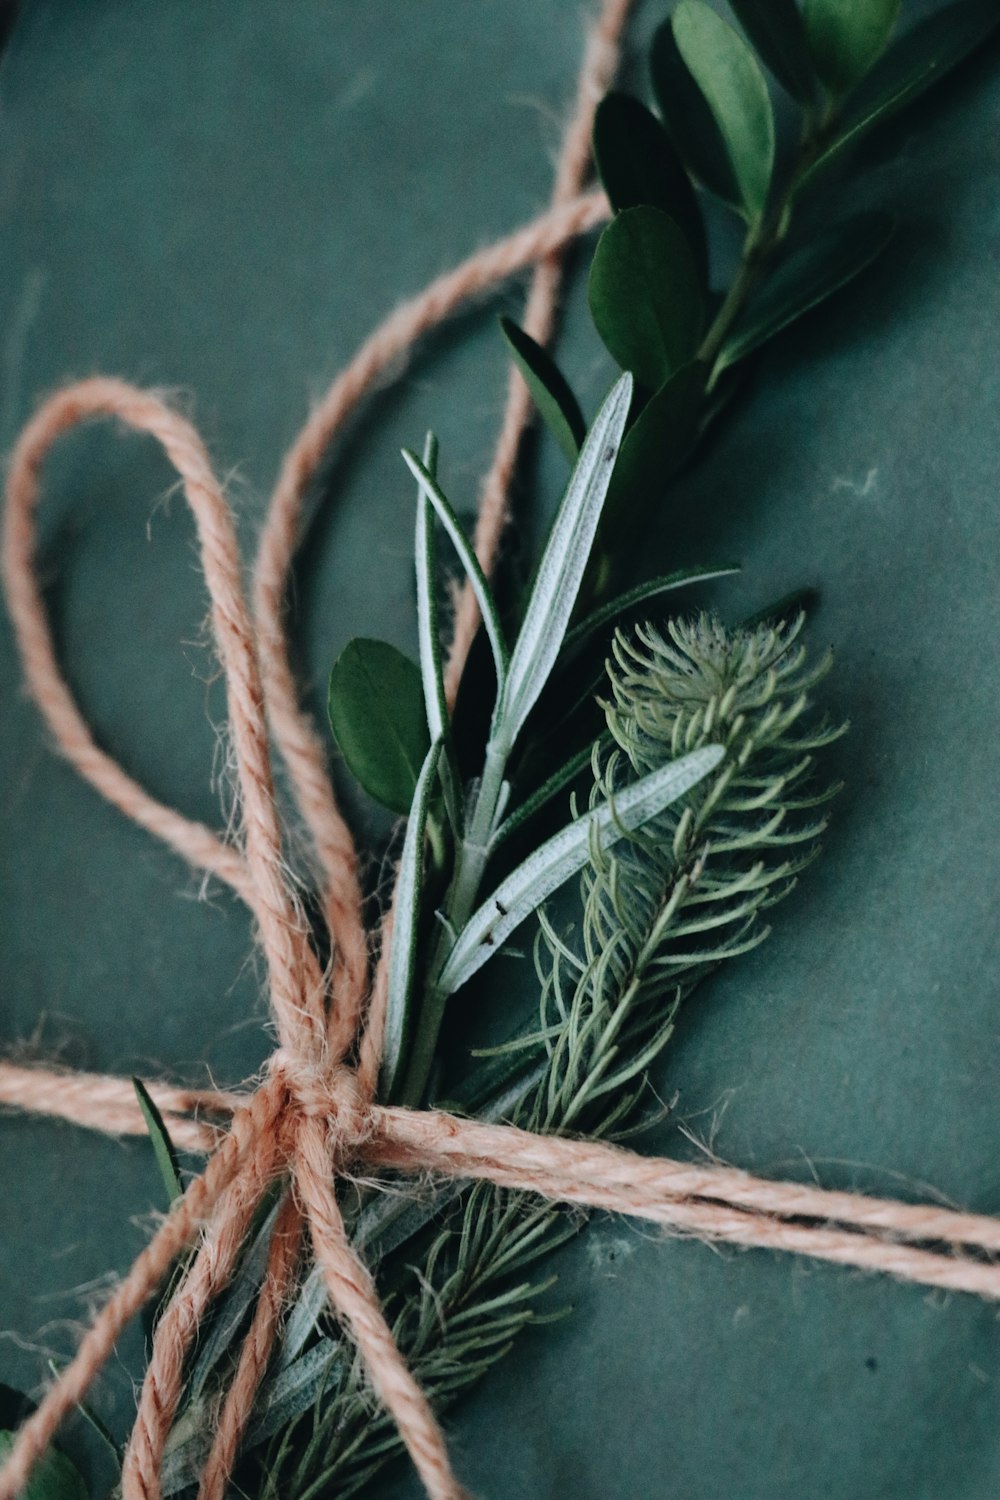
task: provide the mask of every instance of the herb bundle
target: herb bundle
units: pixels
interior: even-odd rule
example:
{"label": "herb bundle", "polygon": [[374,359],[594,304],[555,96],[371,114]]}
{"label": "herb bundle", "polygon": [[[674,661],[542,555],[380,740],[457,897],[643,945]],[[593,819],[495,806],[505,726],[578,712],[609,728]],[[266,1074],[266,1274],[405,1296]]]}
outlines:
{"label": "herb bundle", "polygon": [[[609,95],[596,116],[595,157],[615,215],[594,252],[588,297],[597,333],[625,372],[588,429],[566,378],[521,328],[503,328],[543,416],[575,467],[525,601],[503,608],[438,481],[436,442],[403,456],[417,487],[415,542],[420,659],[415,665],[381,642],[353,641],[332,671],[329,716],[343,756],[366,790],[406,815],[390,945],[380,1099],[417,1107],[441,1102],[488,1119],[512,1118],[539,1132],[608,1136],[642,1124],[646,1074],[670,1038],[679,1006],[706,973],[765,938],[765,917],[815,852],[831,787],[811,784],[813,754],[837,732],[812,716],[810,696],[828,663],[807,663],[797,610],[769,608],[762,623],[728,628],[704,613],[659,624],[640,617],[672,590],[725,574],[720,565],[635,582],[631,540],[734,392],[749,355],[868,265],[888,241],[890,220],[873,214],[846,219],[794,246],[799,201],[864,133],[920,93],[992,29],[992,6],[953,4],[884,53],[899,6],[885,3],[732,4],[749,41],[698,0],[682,0],[653,43],[652,73],[661,119],[627,95]],[[425,1390],[442,1407],[490,1368],[539,1312],[539,1261],[579,1225],[546,1203],[486,1185],[415,1192],[391,1179],[343,1195],[350,1233],[376,1271],[398,1344]],[[400,1448],[395,1426],[376,1410],[359,1361],[327,1316],[321,1277],[305,1276],[261,1391],[234,1483],[267,1498],[355,1492]],[[190,1364],[183,1406],[167,1448],[163,1493],[190,1491],[204,1462],[235,1343],[260,1292],[275,1209],[268,1206]],[[448,1038],[461,990],[525,923],[532,924],[539,1008],[505,1043],[456,1070]],[[487,686],[486,733],[481,700],[447,704],[441,658],[441,536],[455,549],[483,616],[476,687]],[[706,235],[697,183],[746,221],[742,259],[729,287],[710,289]],[[800,109],[800,142],[778,172],[771,100],[761,61]],[[542,724],[555,721],[573,752],[555,766]],[[151,1131],[174,1172],[166,1128],[144,1096]],[[565,820],[571,790],[588,809]],[[549,904],[572,881],[577,892]]]}

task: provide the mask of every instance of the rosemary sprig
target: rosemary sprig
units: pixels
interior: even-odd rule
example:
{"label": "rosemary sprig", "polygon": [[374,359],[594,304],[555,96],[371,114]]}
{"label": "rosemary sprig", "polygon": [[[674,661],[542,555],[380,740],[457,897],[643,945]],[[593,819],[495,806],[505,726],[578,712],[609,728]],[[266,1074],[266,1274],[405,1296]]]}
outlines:
{"label": "rosemary sprig", "polygon": [[[678,804],[607,848],[595,837],[580,883],[581,930],[575,942],[541,909],[535,957],[541,984],[540,1027],[503,1050],[543,1058],[540,1076],[516,1114],[533,1129],[600,1136],[637,1126],[649,1069],[670,1039],[680,1003],[720,963],[765,940],[763,913],[788,893],[813,854],[825,821],[820,810],[837,788],[808,789],[814,751],[841,732],[814,721],[808,695],[830,666],[828,657],[809,667],[799,636],[803,621],[727,632],[717,621],[703,617],[616,638],[606,711],[612,747],[596,753],[591,801],[598,806],[688,749],[719,738],[725,746],[725,761]],[[422,1384],[439,1406],[450,1404],[506,1353],[518,1333],[539,1319],[535,1301],[551,1283],[523,1275],[584,1222],[526,1196],[476,1185],[440,1224],[385,1259],[379,1277],[395,1315],[394,1334]],[[356,1361],[332,1329],[320,1341],[331,1353],[311,1407],[274,1437],[261,1465],[266,1500],[311,1500],[332,1483],[352,1494],[401,1448],[392,1424],[376,1411]]]}

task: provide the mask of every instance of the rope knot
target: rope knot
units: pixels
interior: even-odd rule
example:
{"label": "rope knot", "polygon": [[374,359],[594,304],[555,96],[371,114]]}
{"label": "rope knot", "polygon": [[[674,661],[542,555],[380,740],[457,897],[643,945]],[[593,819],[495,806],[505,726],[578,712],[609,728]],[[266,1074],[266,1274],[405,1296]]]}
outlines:
{"label": "rope knot", "polygon": [[373,1121],[369,1103],[354,1069],[343,1063],[330,1067],[297,1058],[282,1047],[272,1057],[271,1070],[280,1076],[294,1102],[295,1111],[300,1117],[317,1118],[323,1121],[331,1135],[334,1148],[339,1155],[348,1154],[369,1139],[373,1130]]}

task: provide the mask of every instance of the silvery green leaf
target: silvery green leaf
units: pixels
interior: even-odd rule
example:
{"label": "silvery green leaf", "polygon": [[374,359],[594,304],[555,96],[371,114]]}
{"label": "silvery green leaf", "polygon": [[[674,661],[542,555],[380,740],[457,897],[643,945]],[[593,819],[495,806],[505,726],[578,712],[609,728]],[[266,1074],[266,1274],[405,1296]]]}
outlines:
{"label": "silvery green leaf", "polygon": [[[447,724],[447,711],[442,673],[435,584],[433,514],[430,502],[421,485],[417,492],[415,554],[420,664],[429,732],[432,742],[443,738]],[[426,471],[436,478],[437,458],[437,441],[432,433],[428,433],[425,442],[423,461]]]}
{"label": "silvery green leaf", "polygon": [[709,745],[656,770],[622,791],[614,800],[592,810],[546,841],[500,885],[464,926],[439,978],[441,993],[451,994],[469,979],[528,916],[588,860],[593,837],[609,847],[623,835],[642,826],[690,790],[717,766],[725,753],[721,746]]}
{"label": "silvery green leaf", "polygon": [[343,1356],[342,1347],[336,1339],[324,1338],[283,1369],[262,1388],[254,1411],[255,1419],[245,1440],[248,1447],[256,1446],[290,1423],[297,1416],[310,1409],[329,1384],[332,1374]]}
{"label": "silvery green leaf", "polygon": [[508,655],[495,603],[488,583],[473,550],[453,509],[432,475],[413,453],[405,449],[401,451],[403,458],[417,482],[420,490],[433,507],[446,530],[464,568],[480,609],[493,654],[498,684],[497,705],[501,703],[507,678]]}
{"label": "silvery green leaf", "polygon": [[[457,832],[461,826],[461,810],[457,779],[447,747],[449,720],[443,677],[435,583],[436,573],[436,554],[432,507],[423,490],[419,487],[416,511],[415,555],[420,665],[430,741],[445,740],[445,751],[440,763],[440,774],[446,808],[453,829]],[[428,473],[436,478],[437,441],[433,433],[427,433],[423,461]]]}
{"label": "silvery green leaf", "polygon": [[611,390],[588,434],[548,538],[519,634],[511,657],[505,692],[502,696],[502,735],[507,746],[512,745],[547,681],[563,641],[587,564],[631,403],[633,383],[630,375],[624,374]]}
{"label": "silvery green leaf", "polygon": [[286,1322],[277,1369],[282,1370],[291,1365],[303,1348],[315,1329],[328,1303],[328,1293],[321,1268],[314,1265],[303,1283],[294,1306]]}
{"label": "silvery green leaf", "polygon": [[381,1098],[391,1099],[409,1027],[409,1014],[415,967],[423,870],[423,858],[428,807],[442,749],[442,743],[439,739],[430,748],[420,772],[407,824],[396,887],[395,916],[391,940],[391,954],[380,1090]]}
{"label": "silvery green leaf", "polygon": [[221,1300],[208,1336],[199,1347],[189,1381],[189,1398],[195,1401],[201,1396],[210,1375],[231,1344],[264,1280],[273,1229],[278,1210],[276,1205],[267,1215],[253,1239],[232,1282]]}

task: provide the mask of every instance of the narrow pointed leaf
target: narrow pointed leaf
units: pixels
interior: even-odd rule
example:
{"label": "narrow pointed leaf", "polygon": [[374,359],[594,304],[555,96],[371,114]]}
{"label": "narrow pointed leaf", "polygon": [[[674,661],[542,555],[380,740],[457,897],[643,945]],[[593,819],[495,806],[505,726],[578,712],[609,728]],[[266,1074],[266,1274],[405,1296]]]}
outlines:
{"label": "narrow pointed leaf", "polygon": [[571,464],[575,462],[586,431],[586,423],[573,391],[548,352],[510,318],[500,317],[501,330],[542,418]]}
{"label": "narrow pointed leaf", "polygon": [[651,773],[623,790],[612,802],[593,809],[551,838],[500,884],[487,901],[475,911],[463,929],[442,971],[439,984],[443,993],[452,993],[469,979],[528,916],[589,859],[592,838],[597,837],[606,848],[650,820],[689,791],[718,765],[724,754],[722,746],[707,746]]}
{"label": "narrow pointed leaf", "polygon": [[513,833],[561,791],[565,790],[591,764],[593,747],[588,744],[571,757],[505,819],[494,836],[493,850],[497,848]]}
{"label": "narrow pointed leaf", "polygon": [[276,1205],[266,1216],[243,1255],[237,1273],[220,1302],[207,1336],[200,1340],[188,1383],[189,1400],[197,1400],[202,1395],[212,1372],[229,1349],[263,1283],[266,1272],[273,1230],[278,1210]]}
{"label": "narrow pointed leaf", "polygon": [[692,183],[663,125],[638,99],[620,92],[611,92],[601,100],[594,119],[594,157],[604,189],[615,212],[641,206],[655,207],[668,214],[684,233],[693,251],[704,283],[707,276],[707,243],[701,211]]}
{"label": "narrow pointed leaf", "polygon": [[680,0],[671,20],[674,39],[683,62],[703,94],[723,140],[739,192],[739,201],[750,222],[755,222],[763,212],[771,180],[775,146],[773,112],[767,86],[753,53],[741,36],[701,0]]}
{"label": "narrow pointed leaf", "polygon": [[712,568],[688,568],[648,580],[617,596],[590,614],[567,634],[565,645],[567,651],[579,645],[596,631],[647,600],[689,585],[733,575],[739,571],[739,564],[730,564]]}
{"label": "narrow pointed leaf", "polygon": [[876,259],[891,237],[895,222],[890,215],[873,212],[858,215],[846,220],[789,258],[775,273],[749,308],[720,353],[715,369],[722,370],[746,357],[783,329],[845,285]]}
{"label": "narrow pointed leaf", "polygon": [[343,1347],[337,1339],[324,1338],[283,1369],[261,1390],[254,1412],[254,1419],[245,1444],[250,1448],[256,1446],[293,1421],[297,1416],[313,1407],[330,1383],[337,1367],[343,1359]]}
{"label": "narrow pointed leaf", "polygon": [[811,59],[805,29],[795,0],[730,0],[731,8],[764,64],[790,95],[804,105],[815,99],[816,78]]}
{"label": "narrow pointed leaf", "polygon": [[995,0],[957,0],[914,26],[892,46],[850,98],[838,122],[838,133],[797,185],[802,192],[874,128],[914,101],[980,46],[1000,24],[1000,7]]}
{"label": "narrow pointed leaf", "polygon": [[155,1159],[167,1193],[168,1203],[172,1205],[177,1199],[183,1196],[184,1190],[180,1175],[178,1155],[156,1104],[140,1079],[133,1077],[132,1081],[153,1147]]}
{"label": "narrow pointed leaf", "polygon": [[453,509],[434,478],[411,451],[403,449],[402,456],[422,491],[433,507],[447,532],[466,573],[478,603],[494,658],[498,685],[498,706],[502,699],[507,673],[508,656],[496,607],[490,588],[472,547]]}
{"label": "narrow pointed leaf", "polygon": [[736,209],[741,205],[741,194],[725,141],[709,105],[686,65],[677,45],[670,20],[661,25],[654,35],[650,56],[651,80],[666,130],[688,172],[713,195]]}
{"label": "narrow pointed leaf", "polygon": [[824,84],[837,96],[846,94],[867,74],[885,49],[899,13],[900,0],[805,0],[803,16],[809,46],[818,73]]}
{"label": "narrow pointed leaf", "polygon": [[329,716],[332,731],[345,762],[365,790],[391,811],[401,814],[408,810],[429,742],[421,671],[408,657],[386,642],[356,637],[346,646],[332,669],[329,690]]}
{"label": "narrow pointed leaf", "polygon": [[656,390],[679,368],[691,360],[697,349],[704,321],[701,277],[690,244],[674,220],[657,208],[637,207],[622,211],[603,231],[595,251],[588,284],[588,300],[596,329],[613,357],[647,389]]}
{"label": "narrow pointed leaf", "polygon": [[628,415],[632,394],[632,378],[626,375],[620,378],[606,399],[588,435],[549,534],[510,663],[509,675],[502,701],[502,730],[506,746],[512,746],[527,716],[542,691],[561,647],[587,564]]}
{"label": "narrow pointed leaf", "polygon": [[397,880],[381,1076],[381,1097],[389,1101],[403,1055],[411,1023],[411,1004],[416,960],[427,814],[442,747],[440,739],[431,746],[421,770],[407,824]]}
{"label": "narrow pointed leaf", "polygon": [[[442,670],[437,604],[433,510],[422,488],[418,488],[416,512],[415,556],[420,666],[427,723],[431,741],[442,739],[447,729],[447,710]],[[428,433],[423,454],[423,463],[428,473],[436,478],[437,458],[437,441],[432,433]]]}

